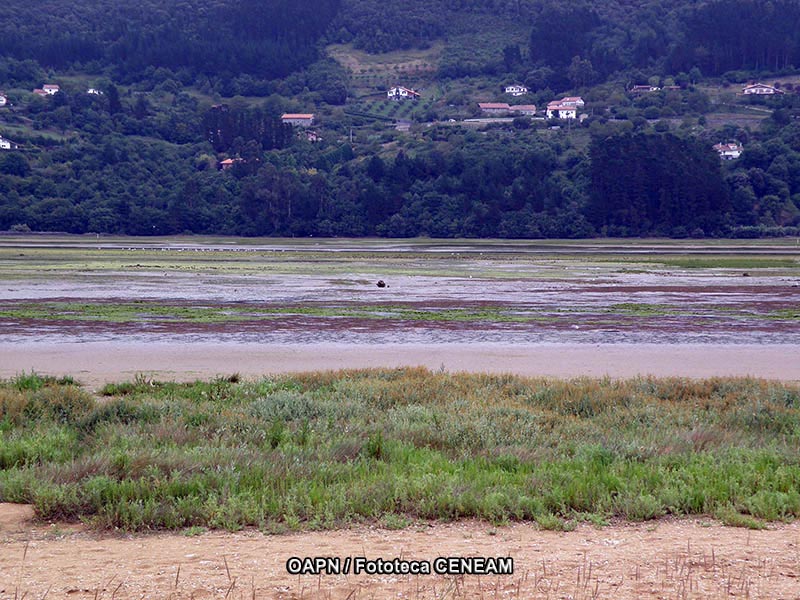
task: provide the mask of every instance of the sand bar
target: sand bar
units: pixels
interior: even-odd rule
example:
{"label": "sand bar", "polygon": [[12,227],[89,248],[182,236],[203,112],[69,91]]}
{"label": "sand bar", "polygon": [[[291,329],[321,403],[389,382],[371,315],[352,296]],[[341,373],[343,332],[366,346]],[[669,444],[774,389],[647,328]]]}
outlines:
{"label": "sand bar", "polygon": [[140,373],[156,378],[183,381],[236,373],[248,377],[299,371],[410,366],[424,366],[434,370],[504,373],[565,378],[585,376],[625,378],[643,375],[702,378],[718,376],[748,376],[787,381],[800,381],[800,346],[785,344],[762,345],[674,344],[610,344],[606,345],[564,344],[511,345],[507,344],[409,344],[387,345],[353,344],[246,344],[202,342],[180,343],[168,341],[150,342],[17,342],[0,345],[0,377],[10,377],[26,371],[57,375],[69,374],[90,385],[129,379]]}

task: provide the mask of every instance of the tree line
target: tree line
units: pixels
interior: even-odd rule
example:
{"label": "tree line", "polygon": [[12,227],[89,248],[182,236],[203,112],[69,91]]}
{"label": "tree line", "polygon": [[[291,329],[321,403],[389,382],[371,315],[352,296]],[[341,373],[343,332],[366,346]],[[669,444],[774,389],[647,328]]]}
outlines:
{"label": "tree line", "polygon": [[264,151],[253,147],[242,168],[220,171],[209,141],[178,144],[114,134],[89,142],[54,146],[35,158],[8,152],[0,160],[0,229],[136,234],[214,233],[268,236],[503,237],[516,238],[614,236],[724,236],[747,228],[800,226],[800,125],[792,123],[781,130],[780,143],[754,144],[737,166],[723,165],[708,143],[668,133],[597,128],[587,150],[576,149],[564,133],[547,138],[529,129],[511,137],[504,131],[450,133],[446,140],[432,139],[410,151],[384,153],[350,144],[315,144],[295,139],[287,148]]}

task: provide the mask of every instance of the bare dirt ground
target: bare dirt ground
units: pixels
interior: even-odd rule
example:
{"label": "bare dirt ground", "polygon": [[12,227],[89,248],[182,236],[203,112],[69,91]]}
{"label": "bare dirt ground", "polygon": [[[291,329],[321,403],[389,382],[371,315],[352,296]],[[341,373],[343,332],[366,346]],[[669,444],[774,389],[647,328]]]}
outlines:
{"label": "bare dirt ground", "polygon": [[[255,531],[233,533],[212,532],[194,536],[162,534],[132,536],[95,534],[76,526],[51,526],[26,522],[31,510],[17,505],[0,505],[0,598],[140,599],[145,598],[381,599],[506,598],[556,599],[723,598],[795,599],[800,597],[800,524],[778,524],[763,532],[723,527],[709,520],[663,520],[638,524],[619,524],[598,528],[583,523],[570,533],[543,531],[528,523],[497,527],[485,523],[421,524],[395,531],[364,526],[345,531],[268,535]],[[286,560],[295,557],[365,557],[369,559],[429,561],[432,566],[439,556],[512,557],[515,573],[508,575],[289,575]]]}

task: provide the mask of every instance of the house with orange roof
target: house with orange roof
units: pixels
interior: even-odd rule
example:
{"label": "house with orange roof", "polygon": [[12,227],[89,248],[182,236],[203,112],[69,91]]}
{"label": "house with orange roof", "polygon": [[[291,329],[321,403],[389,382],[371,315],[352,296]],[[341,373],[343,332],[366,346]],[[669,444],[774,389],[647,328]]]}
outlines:
{"label": "house with orange roof", "polygon": [[581,97],[565,97],[548,103],[546,113],[547,118],[572,119],[576,119],[578,115],[578,110],[586,104]]}
{"label": "house with orange roof", "polygon": [[731,143],[720,143],[713,146],[713,149],[718,152],[718,153],[723,160],[731,160],[738,159],[741,155],[743,151],[743,146],[736,142]]}
{"label": "house with orange roof", "polygon": [[281,122],[302,127],[307,127],[313,125],[315,115],[312,113],[286,113],[281,116]]}
{"label": "house with orange roof", "polygon": [[511,111],[517,114],[524,116],[535,116],[536,112],[536,105],[516,105],[510,107]]}
{"label": "house with orange roof", "polygon": [[511,106],[507,103],[483,102],[477,104],[480,109],[484,114],[491,115],[506,114],[511,112]]}
{"label": "house with orange roof", "polygon": [[220,161],[219,166],[220,170],[226,171],[232,168],[237,164],[244,162],[244,159],[236,157],[238,158],[228,158]]}

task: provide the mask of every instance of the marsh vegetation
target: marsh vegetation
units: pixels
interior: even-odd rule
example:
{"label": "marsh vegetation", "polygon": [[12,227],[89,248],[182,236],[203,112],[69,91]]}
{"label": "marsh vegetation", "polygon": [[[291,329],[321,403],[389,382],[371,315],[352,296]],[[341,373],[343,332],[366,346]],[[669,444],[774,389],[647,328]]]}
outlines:
{"label": "marsh vegetation", "polygon": [[241,382],[237,376],[185,384],[151,381],[145,378],[106,386],[96,397],[66,379],[58,380],[27,374],[0,383],[0,502],[33,503],[40,520],[85,520],[99,528],[120,528],[124,530],[257,527],[267,531],[332,528],[376,520],[392,528],[421,519],[481,518],[497,523],[531,519],[545,528],[568,529],[582,519],[601,524],[615,518],[644,520],[666,515],[711,514],[730,524],[761,527],[765,521],[792,519],[800,514],[800,390],[797,386],[744,379],[549,380],[497,375],[457,374],[410,369],[301,373]]}

